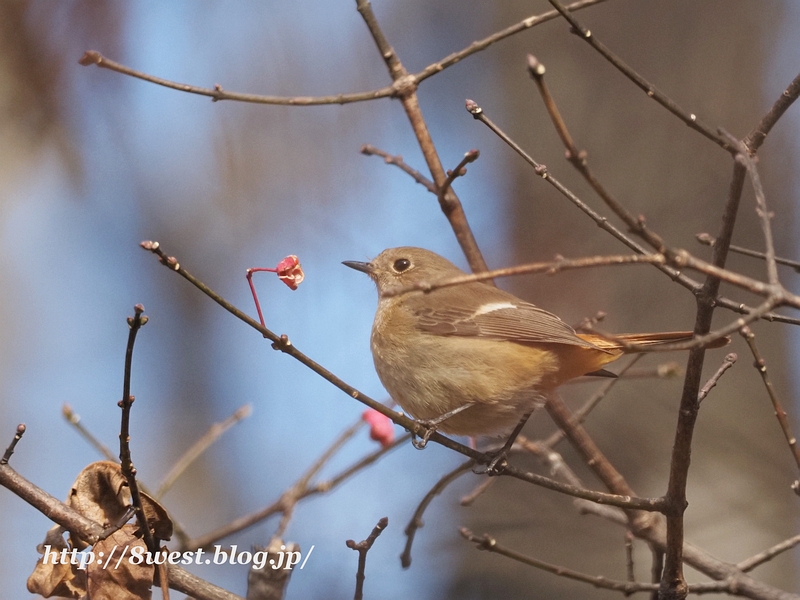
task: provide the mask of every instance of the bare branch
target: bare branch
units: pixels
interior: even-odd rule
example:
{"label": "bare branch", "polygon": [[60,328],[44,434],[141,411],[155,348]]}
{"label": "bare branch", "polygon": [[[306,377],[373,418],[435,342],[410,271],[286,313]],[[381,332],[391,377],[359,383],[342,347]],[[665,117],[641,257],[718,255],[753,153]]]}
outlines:
{"label": "bare branch", "polygon": [[20,441],[26,430],[25,424],[19,424],[16,429],[15,434],[11,442],[7,447],[3,455],[0,459],[0,465],[6,465],[9,461],[15,450],[17,443]]}
{"label": "bare branch", "polygon": [[480,154],[476,148],[465,153],[464,157],[459,163],[455,169],[447,171],[447,177],[440,188],[437,192],[437,197],[440,203],[444,202],[444,199],[454,180],[459,177],[466,175],[465,165],[473,162],[479,158]]}
{"label": "bare branch", "polygon": [[404,569],[411,565],[411,550],[415,535],[418,529],[423,527],[422,515],[433,500],[438,495],[451,483],[463,474],[472,469],[477,463],[473,459],[469,459],[451,471],[442,476],[423,498],[416,509],[404,532],[407,538],[406,544],[401,556],[401,564]]}
{"label": "bare branch", "polygon": [[[765,253],[734,245],[730,245],[729,250],[732,252],[764,260],[767,258]],[[698,242],[707,246],[713,247],[717,239],[707,233],[703,232],[695,235]],[[791,267],[797,272],[800,272],[800,262],[775,256],[776,263]]]}
{"label": "bare branch", "polygon": [[210,97],[214,101],[230,100],[249,103],[278,105],[305,106],[332,104],[344,104],[372,100],[396,95],[397,91],[394,86],[388,86],[374,90],[364,92],[314,97],[304,96],[287,97],[262,95],[246,93],[226,91],[218,84],[211,88],[206,88],[172,81],[135,70],[105,57],[99,52],[92,50],[85,52],[79,63],[84,66],[94,65],[165,87],[188,93]]}
{"label": "bare branch", "polygon": [[[529,17],[520,22],[473,43],[466,48],[452,54],[426,67],[414,76],[418,82],[422,81],[459,62],[469,56],[483,50],[489,46],[506,38],[540,24],[555,19],[560,15],[557,11],[553,10],[542,14]],[[567,11],[577,11],[605,1],[606,0],[582,0],[565,6]]]}
{"label": "bare branch", "polygon": [[758,124],[748,135],[744,140],[750,154],[755,154],[765,140],[770,131],[785,112],[797,99],[800,94],[800,74],[798,74],[765,115]]}
{"label": "bare branch", "polygon": [[724,373],[734,365],[738,358],[735,353],[729,353],[725,358],[721,366],[702,388],[698,395],[698,404],[702,402],[716,385]]}
{"label": "bare branch", "polygon": [[369,454],[331,479],[314,485],[310,485],[311,480],[344,444],[348,440],[363,426],[363,422],[359,420],[344,431],[295,483],[282,493],[279,499],[269,505],[250,514],[239,518],[221,527],[195,539],[187,541],[183,546],[184,549],[207,548],[217,541],[254,525],[279,512],[283,517],[275,535],[281,535],[287,525],[296,504],[306,497],[330,491],[354,474],[377,461],[381,457],[408,440],[409,436],[403,436],[387,447],[379,449]]}
{"label": "bare branch", "polygon": [[748,572],[767,562],[776,556],[786,551],[791,549],[800,544],[800,535],[796,535],[768,549],[745,560],[740,562],[735,566],[743,572]]}
{"label": "bare branch", "polygon": [[587,583],[599,588],[621,591],[627,594],[657,589],[657,584],[618,581],[608,579],[602,576],[593,576],[580,573],[562,566],[549,563],[516,552],[497,543],[496,539],[486,534],[480,537],[473,534],[469,529],[462,527],[459,531],[463,537],[476,545],[478,549],[496,553],[514,560],[563,577]]}
{"label": "bare branch", "polygon": [[746,326],[740,329],[740,333],[747,343],[754,358],[754,365],[761,377],[774,409],[776,417],[792,454],[799,469],[800,469],[800,448],[798,448],[797,439],[793,434],[786,413],[780,401],[769,377],[765,360],[761,355],[755,341],[755,335],[750,328]]}
{"label": "bare branch", "polygon": [[[629,237],[608,222],[606,218],[594,211],[567,188],[551,175],[546,166],[537,162],[524,151],[520,146],[486,115],[484,110],[474,101],[467,99],[466,104],[467,111],[471,113],[473,118],[483,123],[533,167],[535,172],[586,214],[600,227],[637,253],[648,254],[645,249]],[[631,229],[645,240],[650,245],[660,253],[665,247],[663,240],[654,233],[647,229],[644,219],[641,217],[634,221]]]}
{"label": "bare branch", "polygon": [[229,429],[242,420],[250,416],[253,408],[249,405],[243,405],[224,421],[214,424],[185,452],[164,477],[154,496],[157,499],[161,498],[190,465],[207,449],[212,445]]}
{"label": "bare branch", "polygon": [[356,588],[354,596],[354,600],[362,600],[363,596],[363,586],[365,578],[365,567],[367,554],[376,540],[388,525],[388,517],[383,517],[378,522],[368,537],[368,538],[358,543],[353,540],[346,540],[347,547],[356,550],[359,554],[358,568],[356,576]]}
{"label": "bare branch", "polygon": [[548,0],[572,27],[572,32],[585,41],[615,67],[627,77],[650,97],[661,105],[691,128],[697,131],[729,152],[734,151],[727,140],[712,129],[699,121],[694,113],[690,113],[684,110],[651,83],[646,80],[637,72],[629,66],[603,44],[587,29],[581,26],[578,22],[563,6],[558,0]]}
{"label": "bare branch", "polygon": [[[670,506],[666,514],[667,520],[666,543],[660,593],[662,600],[683,599],[688,591],[683,572],[683,562],[685,558],[684,535],[684,512],[687,506],[686,489],[694,428],[699,410],[698,397],[705,355],[705,351],[701,346],[690,351],[681,399],[672,452],[666,498]],[[735,162],[727,201],[723,212],[717,244],[713,249],[712,266],[719,271],[724,271],[729,246],[733,233],[743,188],[745,169],[739,162]],[[701,291],[697,297],[697,310],[694,330],[696,335],[702,337],[710,332],[715,305],[714,300],[718,295],[721,279],[709,273]]]}
{"label": "bare branch", "polygon": [[368,156],[379,156],[383,158],[386,163],[396,166],[409,175],[418,183],[424,186],[430,193],[437,194],[437,189],[435,184],[424,176],[418,171],[406,164],[403,160],[402,156],[396,155],[392,155],[369,144],[366,144],[361,147],[361,153]]}
{"label": "bare branch", "polygon": [[134,308],[134,316],[127,319],[129,327],[129,335],[126,349],[123,388],[123,395],[118,404],[122,410],[120,432],[119,436],[120,444],[120,464],[122,472],[126,479],[131,493],[131,499],[137,519],[138,524],[148,551],[154,555],[159,552],[159,546],[148,523],[142,503],[140,491],[136,479],[136,471],[131,457],[129,425],[130,421],[130,413],[134,398],[130,393],[131,387],[132,362],[134,345],[139,329],[147,323],[148,319],[143,313],[145,308],[140,304],[136,304]]}
{"label": "bare branch", "polygon": [[118,457],[113,454],[109,447],[104,444],[81,423],[81,417],[73,411],[71,406],[65,403],[62,407],[62,415],[67,421],[71,425],[75,428],[82,437],[102,455],[109,461],[118,462]]}
{"label": "bare branch", "polygon": [[551,275],[564,271],[576,269],[591,268],[602,266],[614,266],[634,264],[659,264],[664,262],[665,258],[659,254],[652,254],[646,255],[638,254],[636,255],[622,255],[598,256],[575,259],[567,259],[560,257],[553,261],[534,263],[530,263],[473,274],[469,274],[428,282],[422,282],[411,285],[387,289],[382,292],[382,297],[389,297],[401,295],[415,291],[422,291],[427,293],[437,289],[481,281],[501,277],[543,273]]}
{"label": "bare branch", "polygon": [[[373,100],[386,97],[397,97],[399,90],[396,84],[368,91],[321,96],[275,96],[226,91],[218,84],[212,88],[208,88],[176,82],[138,71],[107,58],[97,51],[88,49],[78,62],[83,66],[93,65],[178,91],[210,97],[214,101],[230,100],[251,103],[274,105],[305,106],[343,104]],[[557,17],[557,11],[549,12],[530,17],[517,24],[489,36],[428,66],[413,77],[418,83],[455,64],[468,56],[481,51],[490,45],[510,36]],[[567,10],[575,11],[600,3],[606,0],[582,0],[566,6]]]}
{"label": "bare branch", "polygon": [[[439,156],[420,108],[416,92],[418,85],[416,78],[408,73],[383,33],[372,10],[371,3],[367,0],[356,0],[357,8],[365,22],[386,65],[397,91],[397,96],[403,106],[437,189],[442,189],[447,178]],[[458,197],[450,187],[439,198],[440,208],[449,222],[459,244],[473,272],[484,271],[488,269]]]}

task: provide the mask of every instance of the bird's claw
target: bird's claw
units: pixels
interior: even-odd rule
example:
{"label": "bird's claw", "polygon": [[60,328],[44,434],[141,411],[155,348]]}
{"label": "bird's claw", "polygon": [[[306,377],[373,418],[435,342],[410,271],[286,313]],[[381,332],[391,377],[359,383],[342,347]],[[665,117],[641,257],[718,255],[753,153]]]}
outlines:
{"label": "bird's claw", "polygon": [[502,452],[493,458],[487,466],[486,474],[490,476],[497,476],[502,474],[508,464],[506,457],[506,453]]}
{"label": "bird's claw", "polygon": [[418,424],[426,428],[425,432],[418,441],[416,436],[412,431],[412,444],[416,449],[421,450],[425,448],[430,438],[437,430],[436,424],[431,423],[427,421],[417,421]]}

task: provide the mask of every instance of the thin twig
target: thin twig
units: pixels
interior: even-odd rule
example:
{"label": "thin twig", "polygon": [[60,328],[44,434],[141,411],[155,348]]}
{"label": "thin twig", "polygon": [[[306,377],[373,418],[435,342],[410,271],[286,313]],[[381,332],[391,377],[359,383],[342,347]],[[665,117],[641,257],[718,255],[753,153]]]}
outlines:
{"label": "thin twig", "polygon": [[[595,191],[612,210],[634,232],[663,252],[663,244],[659,238],[655,237],[646,229],[644,219],[633,215],[609,193],[589,170],[586,152],[577,149],[553,98],[544,82],[545,68],[534,56],[528,55],[528,71],[536,83],[544,103],[558,134],[565,146],[567,158],[578,170]],[[482,110],[475,105],[475,117],[481,120],[537,170],[539,174],[547,169],[542,165],[538,165],[514,142],[483,114]],[[684,275],[670,265],[656,265],[656,267],[696,295],[701,292],[701,285],[696,281]],[[719,296],[716,300],[718,305],[743,314],[751,312],[751,308]],[[800,320],[788,318],[770,312],[761,318],[799,325]],[[575,204],[595,220],[600,226],[599,216],[588,211],[580,204]],[[638,252],[644,250],[627,244],[631,248]],[[614,235],[624,243],[627,241]],[[780,98],[776,105],[782,104]],[[572,197],[566,196],[574,203]],[[796,94],[797,90],[790,90]]]}
{"label": "thin twig", "polygon": [[465,539],[475,544],[478,549],[495,553],[539,569],[570,579],[587,583],[599,588],[615,590],[628,594],[656,589],[658,584],[620,581],[608,579],[602,576],[593,576],[581,573],[565,567],[545,562],[522,554],[498,544],[496,539],[486,534],[482,536],[477,536],[463,526],[459,531]]}
{"label": "thin twig", "polygon": [[[761,252],[735,245],[731,245],[729,249],[732,252],[764,260],[766,259],[766,254]],[[707,246],[713,247],[716,241],[714,237],[707,233],[703,232],[695,235],[698,242]],[[800,272],[800,262],[776,256],[775,259],[776,263],[791,267],[797,272]]]}
{"label": "thin twig", "polygon": [[502,277],[544,273],[548,275],[552,275],[568,270],[606,266],[614,266],[634,264],[657,264],[665,262],[665,258],[659,254],[645,254],[628,255],[597,256],[574,259],[568,259],[560,257],[553,261],[530,263],[472,274],[466,274],[433,281],[423,281],[415,284],[386,289],[382,291],[382,297],[389,297],[401,295],[415,291],[422,291],[427,293],[437,289],[492,279],[498,277]]}
{"label": "thin twig", "polygon": [[777,288],[780,284],[777,268],[775,250],[771,224],[772,215],[767,207],[765,194],[760,179],[755,159],[749,154],[747,146],[721,128],[720,132],[737,150],[736,161],[744,165],[747,170],[753,187],[756,200],[756,212],[759,218],[765,243],[765,257],[768,281],[770,286]]}
{"label": "thin twig", "polygon": [[376,540],[388,525],[388,517],[383,517],[378,522],[368,537],[364,540],[357,543],[353,540],[346,540],[347,547],[355,550],[359,553],[358,568],[356,576],[356,587],[354,596],[354,600],[362,600],[363,596],[363,586],[365,578],[365,567],[367,554]]}
{"label": "thin twig", "polygon": [[[739,314],[750,314],[754,309],[753,307],[743,303],[738,303],[723,297],[717,297],[716,302],[719,307],[728,309]],[[772,323],[780,323],[794,325],[800,325],[800,318],[795,318],[780,314],[770,311],[760,316],[760,319]]]}
{"label": "thin twig", "polygon": [[685,111],[672,100],[623,61],[602,43],[587,29],[581,26],[579,22],[565,8],[558,0],[549,0],[550,4],[554,6],[570,25],[573,33],[585,41],[650,97],[661,105],[691,128],[697,131],[729,152],[735,151],[726,139],[711,128],[700,122],[695,114]]}
{"label": "thin twig", "polygon": [[781,542],[764,551],[737,563],[737,568],[744,572],[748,572],[767,562],[776,556],[786,551],[791,549],[800,544],[800,535],[796,535]]}
{"label": "thin twig", "polygon": [[[660,265],[658,261],[653,263],[658,268],[689,290],[698,298],[704,297],[703,301],[727,308],[741,314],[751,314],[757,309],[719,296],[706,299],[708,291],[706,287],[680,273],[680,269],[687,267],[729,282],[760,295],[776,294],[776,290],[760,281],[726,270],[695,257],[684,250],[671,250],[666,248],[662,239],[646,227],[643,217],[635,219],[628,213],[624,219],[631,229],[641,236],[668,259],[669,264]],[[473,100],[467,100],[467,109],[475,119],[485,124],[532,166],[537,173],[552,185],[577,207],[591,218],[600,227],[637,253],[649,255],[647,251],[633,240],[613,226],[608,223],[607,219],[593,210],[553,177],[544,165],[538,163],[486,116],[483,110]],[[744,168],[737,167],[732,181],[730,195],[740,194],[744,179]],[[776,305],[780,303],[787,304],[800,308],[800,297],[781,289],[780,298],[776,298]],[[759,317],[766,320],[800,324],[800,319],[793,319],[778,315],[770,311],[759,311]]]}
{"label": "thin twig", "polygon": [[[104,56],[99,51],[87,50],[78,62],[83,66],[95,65],[100,68],[104,68],[158,85],[187,93],[210,97],[214,101],[228,100],[252,103],[279,105],[302,106],[343,104],[373,100],[386,97],[396,97],[399,93],[398,86],[392,85],[363,92],[318,96],[272,96],[228,91],[216,84],[213,89],[176,82],[144,73],[116,62]],[[555,18],[559,15],[556,11],[549,11],[542,14],[529,17],[518,23],[476,42],[465,48],[429,65],[413,77],[418,83],[497,42],[510,36]],[[582,0],[566,6],[567,10],[575,11],[601,3],[606,0]]]}
{"label": "thin twig", "polygon": [[758,295],[765,297],[772,297],[777,305],[787,305],[800,309],[800,296],[791,293],[781,286],[775,286],[724,268],[695,257],[685,250],[678,250],[670,251],[665,255],[669,263],[680,268],[689,268],[710,276],[715,279],[727,282]]}
{"label": "thin twig", "polygon": [[94,65],[165,87],[188,93],[210,97],[214,101],[231,100],[240,102],[277,105],[306,106],[330,104],[344,104],[394,96],[398,93],[393,85],[369,91],[354,93],[314,97],[304,96],[284,97],[225,91],[218,83],[213,89],[176,82],[138,71],[107,58],[97,51],[89,50],[84,53],[78,63],[84,66]]}
{"label": "thin twig", "polygon": [[[553,479],[529,472],[523,471],[507,464],[502,470],[501,474],[508,476],[575,497],[591,501],[599,504],[619,507],[628,510],[637,510],[653,512],[661,512],[664,502],[662,498],[652,498],[638,497],[633,494],[614,493],[610,494],[586,489],[571,485],[562,483]],[[480,464],[488,464],[491,459],[485,462],[481,459]]]}
{"label": "thin twig", "polygon": [[435,184],[419,172],[407,164],[400,155],[392,155],[369,144],[366,144],[361,147],[361,153],[367,156],[379,156],[383,158],[385,163],[396,166],[409,175],[418,183],[424,186],[430,193],[437,194],[437,189]]}
{"label": "thin twig", "polygon": [[[651,546],[652,557],[651,572],[651,580],[655,583],[659,582],[662,576],[664,565],[664,551],[660,548]],[[651,593],[651,600],[658,600],[658,591],[656,590]]]}
{"label": "thin twig", "polygon": [[[303,498],[308,489],[309,482],[329,461],[365,424],[360,418],[344,430],[301,476],[298,480],[282,493],[280,499],[268,508],[277,507],[277,511],[269,511],[263,510],[242,519],[238,519],[222,529],[204,536],[203,541],[199,546],[203,547],[221,538],[241,530],[243,525],[247,527],[262,520],[274,512],[282,512],[282,518],[274,537],[282,537],[295,506],[299,500]],[[215,535],[216,539],[208,540]],[[226,529],[223,535],[219,534]]]}
{"label": "thin twig", "polygon": [[789,107],[795,102],[800,94],[800,73],[795,78],[783,92],[770,109],[744,140],[750,154],[755,154],[765,140],[767,135]]}
{"label": "thin twig", "polygon": [[441,187],[437,192],[437,197],[440,203],[444,202],[445,196],[456,178],[466,175],[467,171],[464,166],[475,161],[479,158],[480,154],[479,150],[474,149],[465,153],[464,156],[455,169],[447,171],[447,176]]}
{"label": "thin twig", "polygon": [[634,536],[630,530],[625,530],[624,543],[626,559],[626,573],[628,582],[635,582],[635,567],[633,555],[633,544]]}
{"label": "thin twig", "polygon": [[[480,40],[473,42],[469,46],[446,57],[426,67],[418,73],[414,74],[415,79],[420,82],[459,62],[469,56],[483,50],[489,46],[511,36],[556,18],[560,15],[555,9],[547,12],[529,17],[517,23]],[[565,6],[567,11],[577,11],[605,1],[606,0],[582,0]]]}
{"label": "thin twig", "polygon": [[[463,537],[476,545],[479,550],[484,550],[498,554],[559,576],[590,584],[598,588],[619,591],[627,595],[645,591],[658,591],[658,584],[632,581],[622,581],[610,579],[603,576],[593,576],[527,556],[505,547],[497,543],[496,539],[486,534],[482,536],[477,536],[468,529],[463,527],[459,530]],[[733,582],[723,581],[721,582],[705,583],[692,585],[690,589],[692,593],[708,593],[729,591],[735,588]]]}
{"label": "thin twig", "polygon": [[[409,435],[400,437],[388,447],[382,447],[367,455],[332,478],[313,485],[309,484],[310,480],[324,465],[352,432],[357,429],[356,424],[343,432],[313,465],[273,503],[252,513],[238,518],[223,526],[192,540],[183,545],[183,549],[207,548],[217,541],[254,525],[275,514],[284,514],[301,500],[307,497],[328,492],[357,472],[372,464],[393,449],[409,440]],[[285,529],[288,522],[283,520],[278,529]]]}
{"label": "thin twig", "polygon": [[774,409],[775,415],[797,465],[800,470],[800,448],[798,448],[797,439],[793,434],[788,420],[786,411],[784,410],[770,379],[768,373],[765,359],[762,357],[755,341],[755,335],[750,328],[746,326],[740,329],[740,333],[745,340],[754,358],[754,366],[759,373],[761,377]]}
{"label": "thin twig", "polygon": [[[119,458],[113,454],[109,447],[104,444],[86,427],[82,424],[80,415],[73,411],[72,407],[65,403],[62,407],[62,415],[67,421],[71,425],[77,430],[80,435],[106,459],[113,462],[118,462]],[[189,539],[183,527],[176,519],[174,515],[170,515],[173,527],[173,535],[183,542]],[[141,491],[156,499],[156,494],[147,487],[142,481],[136,480]]]}
{"label": "thin twig", "polygon": [[438,495],[451,483],[463,474],[473,468],[477,464],[473,459],[469,459],[451,471],[442,476],[423,498],[417,507],[412,517],[404,531],[407,538],[405,546],[401,556],[401,564],[404,569],[408,568],[411,564],[411,550],[415,535],[418,529],[424,526],[422,518],[423,514],[434,498]]}
{"label": "thin twig", "polygon": [[[574,417],[558,394],[554,392],[548,396],[545,405],[547,412],[581,456],[585,463],[613,494],[625,497],[635,497],[635,492],[602,452],[588,433]],[[621,508],[625,508],[633,530],[652,525],[652,516],[617,504]],[[656,505],[660,505],[663,499],[653,499]]]}
{"label": "thin twig", "polygon": [[555,101],[549,91],[544,79],[545,67],[532,55],[528,55],[528,71],[537,86],[546,109],[561,140],[565,147],[567,160],[573,165],[610,209],[636,233],[643,223],[638,220],[611,195],[589,169],[587,152],[577,148],[558,109]]}
{"label": "thin twig", "polygon": [[308,491],[308,495],[315,493],[323,493],[332,489],[350,477],[364,468],[374,463],[385,454],[393,449],[402,445],[411,439],[411,434],[405,434],[397,439],[389,446],[380,448],[365,456],[330,479],[321,481],[310,487]]}
{"label": "thin twig", "polygon": [[74,412],[71,406],[65,403],[62,407],[62,416],[66,419],[69,424],[73,426],[84,439],[109,461],[118,462],[118,457],[114,455],[110,448],[103,443],[82,424],[80,415]]}
{"label": "thin twig", "polygon": [[[546,181],[595,222],[602,229],[606,231],[629,248],[640,254],[648,254],[647,250],[620,230],[609,223],[607,219],[592,209],[573,193],[550,174],[546,166],[537,162],[529,155],[509,136],[485,114],[485,112],[474,100],[468,99],[465,104],[467,111],[477,120],[484,124],[528,163],[534,168],[535,173]],[[636,222],[635,232],[642,237],[654,248],[659,252],[664,246],[663,241],[646,227],[644,221],[641,219]]]}
{"label": "thin twig", "polygon": [[149,552],[154,555],[160,550],[147,521],[136,479],[136,471],[131,457],[129,425],[131,408],[135,398],[130,394],[131,386],[132,362],[134,345],[139,329],[147,323],[148,318],[143,315],[144,307],[138,303],[134,308],[134,316],[127,319],[129,327],[129,335],[126,349],[123,388],[123,395],[118,404],[122,410],[121,422],[119,438],[120,442],[120,464],[122,472],[126,479],[130,490],[132,503],[136,513],[137,521],[145,543]]}
{"label": "thin twig", "polygon": [[199,456],[214,443],[229,429],[242,420],[250,416],[253,408],[249,405],[243,405],[224,421],[212,425],[178,460],[163,479],[155,494],[156,499],[161,498],[171,487],[174,483]]}
{"label": "thin twig", "polygon": [[[650,379],[654,378],[659,379],[672,379],[680,377],[684,374],[684,370],[680,363],[673,361],[661,363],[653,367],[646,367],[631,369],[623,374],[619,374],[619,378],[624,380],[639,379]],[[642,356],[641,353],[635,356]],[[586,381],[592,381],[587,378]]]}
{"label": "thin twig", "polygon": [[[402,104],[437,189],[443,189],[447,177],[421,110],[416,92],[419,82],[409,74],[385,36],[372,9],[370,0],[356,0],[357,10],[362,17],[384,61],[396,91],[396,96]],[[440,208],[447,219],[466,258],[473,272],[480,272],[488,269],[465,214],[461,202],[451,187],[439,197]]]}
{"label": "thin twig", "polygon": [[[519,447],[535,456],[546,468],[548,472],[561,481],[574,486],[584,488],[584,484],[574,471],[567,464],[562,455],[551,447],[542,442],[531,440],[523,436],[519,436],[518,441]],[[576,499],[574,503],[577,507],[585,503],[595,507],[612,510],[616,513],[622,514],[624,519],[626,519],[623,512],[617,508],[606,507],[580,499]]]}
{"label": "thin twig", "polygon": [[[488,490],[499,478],[493,477],[486,477],[470,492],[462,497],[459,502],[461,506],[470,506],[477,498]],[[524,436],[519,436],[516,443],[519,443],[519,439]]]}
{"label": "thin twig", "polygon": [[3,455],[0,459],[0,465],[7,465],[9,461],[15,450],[17,444],[20,440],[24,434],[26,430],[26,424],[19,424],[15,430],[15,434],[12,440],[6,449]]}
{"label": "thin twig", "polygon": [[722,364],[712,377],[707,382],[701,389],[698,395],[698,404],[702,402],[716,385],[724,373],[734,365],[738,358],[736,353],[728,353],[722,363]]}

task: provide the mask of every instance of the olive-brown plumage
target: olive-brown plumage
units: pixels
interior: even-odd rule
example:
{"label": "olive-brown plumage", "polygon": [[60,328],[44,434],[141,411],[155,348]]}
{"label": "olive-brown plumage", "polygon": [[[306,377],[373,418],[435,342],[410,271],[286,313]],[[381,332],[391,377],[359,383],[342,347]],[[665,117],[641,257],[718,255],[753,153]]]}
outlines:
{"label": "olive-brown plumage", "polygon": [[[371,335],[371,348],[376,370],[382,383],[393,399],[416,419],[430,420],[470,403],[470,407],[442,422],[438,427],[441,432],[468,436],[499,435],[509,432],[522,417],[544,401],[547,395],[568,380],[596,371],[621,356],[623,350],[619,344],[596,336],[578,333],[556,316],[495,287],[481,282],[391,296],[384,293],[391,289],[465,274],[459,268],[441,256],[422,248],[400,247],[385,250],[369,263],[346,261],[345,265],[368,274],[377,285],[379,300]],[[690,333],[621,335],[620,339],[641,344],[664,343],[692,337]]]}

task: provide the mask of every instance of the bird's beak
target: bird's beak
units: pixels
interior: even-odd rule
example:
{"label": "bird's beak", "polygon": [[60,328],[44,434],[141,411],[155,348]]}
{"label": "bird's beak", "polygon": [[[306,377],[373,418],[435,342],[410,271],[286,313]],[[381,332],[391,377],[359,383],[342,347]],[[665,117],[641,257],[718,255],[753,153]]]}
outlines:
{"label": "bird's beak", "polygon": [[374,270],[374,269],[371,263],[362,262],[356,261],[343,261],[342,264],[346,266],[355,270],[363,272],[371,276]]}

